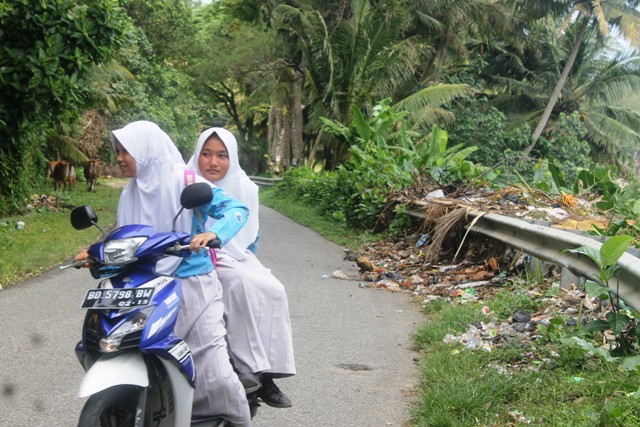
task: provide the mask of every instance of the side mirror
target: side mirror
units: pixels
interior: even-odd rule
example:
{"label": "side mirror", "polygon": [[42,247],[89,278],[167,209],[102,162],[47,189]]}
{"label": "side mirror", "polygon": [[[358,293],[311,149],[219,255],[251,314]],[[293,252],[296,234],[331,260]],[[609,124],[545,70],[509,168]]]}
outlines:
{"label": "side mirror", "polygon": [[180,200],[182,206],[187,209],[191,209],[208,204],[213,198],[213,193],[211,185],[201,182],[200,183],[196,183],[186,186],[182,192]]}
{"label": "side mirror", "polygon": [[87,206],[81,206],[74,209],[71,213],[70,217],[71,223],[74,228],[78,230],[82,230],[90,227],[97,224],[98,218],[96,214],[91,207]]}

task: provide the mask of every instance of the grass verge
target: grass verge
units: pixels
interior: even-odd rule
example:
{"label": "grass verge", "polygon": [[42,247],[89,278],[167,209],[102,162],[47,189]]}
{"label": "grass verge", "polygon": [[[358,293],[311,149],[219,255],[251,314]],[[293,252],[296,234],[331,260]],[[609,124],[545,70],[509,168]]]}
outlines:
{"label": "grass verge", "polygon": [[507,343],[490,351],[469,347],[459,343],[448,344],[443,340],[447,334],[460,335],[471,325],[480,326],[500,319],[492,319],[483,313],[481,304],[460,305],[444,302],[440,300],[424,305],[429,320],[415,335],[416,345],[422,350],[421,369],[420,405],[414,410],[412,425],[417,426],[602,426],[640,426],[639,376],[637,372],[625,371],[592,355],[561,345],[559,339],[551,339],[542,335],[532,341],[522,341],[516,336],[510,337]]}
{"label": "grass verge", "polygon": [[318,209],[306,205],[293,198],[277,196],[275,196],[273,187],[260,187],[260,200],[261,204],[274,209],[297,222],[312,229],[324,237],[328,240],[352,250],[357,250],[362,243],[374,241],[380,239],[381,235],[375,236],[365,232],[355,231],[348,228],[343,223],[320,214]]}
{"label": "grass verge", "polygon": [[[0,286],[6,287],[33,276],[64,261],[100,237],[100,232],[95,228],[80,231],[74,230],[70,223],[69,215],[74,206],[91,205],[98,215],[99,223],[104,230],[114,224],[117,204],[122,188],[119,180],[102,181],[96,193],[89,193],[80,183],[75,191],[60,193],[41,190],[39,194],[33,196],[31,200],[25,201],[25,214],[0,218]],[[19,230],[16,225],[19,221],[24,223],[24,230]]]}

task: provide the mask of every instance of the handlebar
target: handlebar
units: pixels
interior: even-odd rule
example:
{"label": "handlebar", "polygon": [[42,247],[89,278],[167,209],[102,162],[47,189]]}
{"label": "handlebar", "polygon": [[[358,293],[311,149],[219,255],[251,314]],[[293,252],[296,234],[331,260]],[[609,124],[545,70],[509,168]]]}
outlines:
{"label": "handlebar", "polygon": [[[95,263],[95,262],[90,256],[88,259],[80,261],[76,261],[66,265],[61,265],[58,270],[64,270],[72,267],[79,268],[88,263]],[[166,249],[165,252],[170,253],[178,253],[185,250],[189,250],[189,245],[180,245],[176,244]],[[208,242],[207,247],[211,249],[221,248],[222,244],[220,239],[216,238]]]}
{"label": "handlebar", "polygon": [[70,264],[65,265],[61,265],[59,268],[59,270],[64,270],[72,267],[79,268],[87,263],[91,263],[91,260],[89,259],[81,261],[76,261]]}
{"label": "handlebar", "polygon": [[[185,250],[189,250],[189,246],[188,244],[184,245],[180,245],[176,244],[176,245],[170,247],[166,249],[166,252],[174,252],[176,253]],[[219,237],[208,242],[207,247],[211,249],[220,248],[221,248],[222,244],[221,239],[220,241]]]}

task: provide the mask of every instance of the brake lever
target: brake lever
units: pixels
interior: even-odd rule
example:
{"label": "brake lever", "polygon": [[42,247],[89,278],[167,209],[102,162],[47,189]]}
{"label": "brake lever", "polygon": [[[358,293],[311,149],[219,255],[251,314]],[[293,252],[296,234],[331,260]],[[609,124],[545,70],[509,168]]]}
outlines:
{"label": "brake lever", "polygon": [[63,265],[59,266],[59,270],[64,270],[73,267],[78,269],[87,263],[91,263],[91,262],[87,260],[82,260],[84,261],[76,261],[72,263],[65,265]]}

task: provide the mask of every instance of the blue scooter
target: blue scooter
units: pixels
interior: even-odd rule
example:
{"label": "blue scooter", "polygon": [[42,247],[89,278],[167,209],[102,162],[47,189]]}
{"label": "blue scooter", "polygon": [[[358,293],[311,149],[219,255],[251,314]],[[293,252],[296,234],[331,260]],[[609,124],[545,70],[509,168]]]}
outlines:
{"label": "blue scooter", "polygon": [[[222,418],[192,421],[191,414],[195,375],[195,365],[188,345],[173,333],[181,301],[181,279],[153,273],[156,262],[169,256],[185,257],[190,255],[189,246],[190,234],[182,232],[157,232],[148,225],[125,225],[105,235],[103,241],[93,244],[89,249],[89,259],[68,264],[59,268],[81,267],[89,261],[92,276],[100,281],[97,288],[88,290],[81,305],[87,312],[84,322],[81,341],[76,345],[76,354],[86,373],[79,390],[79,397],[89,397],[81,411],[78,427],[196,427],[221,427],[229,424]],[[196,183],[186,187],[181,195],[182,208],[190,209],[210,203],[212,196],[211,187],[205,183]],[[79,230],[97,225],[97,215],[89,206],[82,206],[71,211],[72,226]],[[209,247],[220,247],[218,242],[210,242]],[[251,410],[254,416],[256,409],[254,401]]]}

